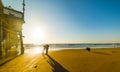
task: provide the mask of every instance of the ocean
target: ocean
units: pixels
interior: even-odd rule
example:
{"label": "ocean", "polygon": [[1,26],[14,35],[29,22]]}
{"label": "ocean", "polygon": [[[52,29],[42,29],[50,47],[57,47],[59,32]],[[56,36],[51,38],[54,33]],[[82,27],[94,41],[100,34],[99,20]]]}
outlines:
{"label": "ocean", "polygon": [[[120,43],[83,43],[79,44],[48,44],[50,45],[49,50],[50,51],[58,51],[68,49],[86,49],[86,47],[88,47],[92,49],[95,48],[95,49],[106,48],[120,48]],[[28,53],[42,53],[43,49],[43,45],[39,45],[29,44],[24,44],[25,52]]]}
{"label": "ocean", "polygon": [[[77,49],[75,48],[79,49],[78,48],[82,49],[87,47],[94,48],[119,48],[120,47],[120,43],[82,43],[80,44],[49,44],[51,49],[52,48],[56,49],[54,48],[59,49],[57,48],[62,49],[64,48],[65,49]],[[23,45],[26,47],[24,48],[29,48],[38,47],[42,47],[42,45],[38,45],[28,44]]]}

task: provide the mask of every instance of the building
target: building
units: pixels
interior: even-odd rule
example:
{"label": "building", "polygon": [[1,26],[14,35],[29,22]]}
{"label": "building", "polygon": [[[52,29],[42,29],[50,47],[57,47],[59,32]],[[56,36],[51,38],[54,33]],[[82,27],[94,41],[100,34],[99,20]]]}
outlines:
{"label": "building", "polygon": [[16,55],[23,54],[24,52],[23,41],[22,37],[23,39],[22,32],[22,26],[24,22],[24,13],[13,9],[10,7],[4,7],[4,5],[3,5],[1,0],[0,1],[0,57],[4,57],[12,55]]}

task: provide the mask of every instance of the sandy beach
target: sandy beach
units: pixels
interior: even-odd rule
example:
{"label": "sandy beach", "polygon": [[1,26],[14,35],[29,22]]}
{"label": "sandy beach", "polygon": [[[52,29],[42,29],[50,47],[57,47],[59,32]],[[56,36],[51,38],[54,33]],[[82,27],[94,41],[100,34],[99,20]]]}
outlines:
{"label": "sandy beach", "polygon": [[30,49],[31,51],[22,55],[17,57],[9,62],[1,66],[0,67],[0,72],[120,72],[120,48],[112,48],[106,49],[100,48],[102,49],[92,49],[89,53],[87,50],[83,49],[67,49],[63,50],[49,51],[49,53],[50,54],[46,55],[39,53],[32,53],[36,51],[34,51],[31,49]]}
{"label": "sandy beach", "polygon": [[[88,52],[88,51],[84,49],[80,50],[82,49],[72,50],[65,50],[57,51],[49,52],[49,55],[44,57],[48,59],[48,63],[49,63],[53,70],[53,72],[118,72],[120,71],[119,66],[120,68],[120,49],[118,48],[111,48],[109,49],[92,49],[91,52]],[[57,71],[58,70],[60,71]]]}

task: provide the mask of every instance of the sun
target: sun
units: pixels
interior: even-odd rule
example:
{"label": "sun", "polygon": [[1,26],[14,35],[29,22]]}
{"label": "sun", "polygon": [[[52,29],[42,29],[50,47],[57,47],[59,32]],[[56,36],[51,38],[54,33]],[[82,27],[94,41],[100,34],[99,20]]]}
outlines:
{"label": "sun", "polygon": [[34,27],[31,31],[31,37],[33,44],[42,44],[45,39],[45,30],[39,27]]}

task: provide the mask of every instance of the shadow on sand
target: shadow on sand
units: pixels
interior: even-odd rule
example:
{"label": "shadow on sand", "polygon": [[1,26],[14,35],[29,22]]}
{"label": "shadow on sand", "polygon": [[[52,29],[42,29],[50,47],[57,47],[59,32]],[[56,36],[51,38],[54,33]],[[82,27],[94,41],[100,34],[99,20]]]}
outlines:
{"label": "shadow on sand", "polygon": [[50,64],[53,69],[51,70],[54,72],[70,72],[67,70],[63,67],[61,66],[63,65],[61,65],[50,56],[48,54],[47,56],[49,59],[47,62]]}
{"label": "shadow on sand", "polygon": [[95,53],[107,55],[112,55],[112,54],[100,52],[93,52],[91,53]]}

